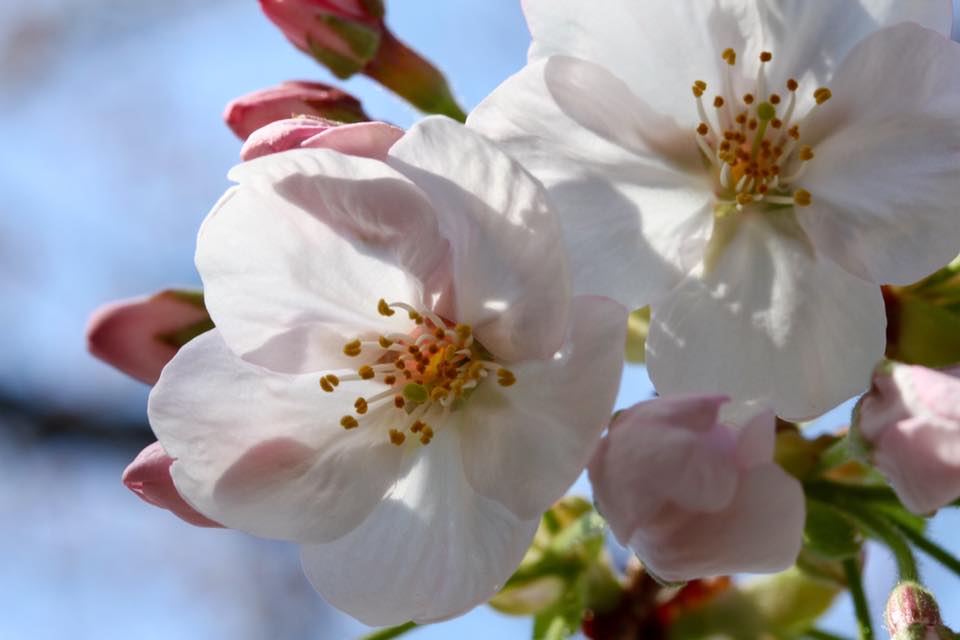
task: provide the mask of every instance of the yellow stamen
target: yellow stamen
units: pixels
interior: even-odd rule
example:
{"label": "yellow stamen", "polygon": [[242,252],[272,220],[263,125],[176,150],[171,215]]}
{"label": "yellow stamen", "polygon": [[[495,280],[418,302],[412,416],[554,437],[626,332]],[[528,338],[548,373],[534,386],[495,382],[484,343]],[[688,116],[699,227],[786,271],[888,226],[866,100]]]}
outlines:
{"label": "yellow stamen", "polygon": [[368,365],[364,365],[357,370],[358,374],[362,379],[367,380],[371,379],[375,377],[375,372],[372,367]]}
{"label": "yellow stamen", "polygon": [[362,415],[366,413],[368,409],[368,404],[365,398],[359,397],[354,404],[355,409],[358,414]]}
{"label": "yellow stamen", "polygon": [[799,159],[805,162],[810,160],[814,158],[814,154],[811,146],[807,145],[803,145],[799,151]]}
{"label": "yellow stamen", "polygon": [[736,64],[736,59],[737,55],[734,49],[730,48],[724,50],[722,54],[722,59],[727,62],[728,65],[733,66]]}
{"label": "yellow stamen", "polygon": [[501,386],[508,387],[512,385],[516,382],[515,375],[507,369],[502,368],[497,371],[498,382]]}
{"label": "yellow stamen", "polygon": [[380,299],[378,303],[378,311],[381,315],[389,317],[390,316],[394,316],[395,312],[388,304],[384,299]]}
{"label": "yellow stamen", "polygon": [[348,430],[353,429],[359,426],[357,419],[352,416],[347,415],[341,418],[340,423],[343,428]]}
{"label": "yellow stamen", "polygon": [[832,97],[832,93],[829,88],[824,87],[817,89],[814,93],[814,98],[819,106],[820,105],[826,102]]}
{"label": "yellow stamen", "polygon": [[808,206],[812,203],[812,198],[811,194],[807,191],[803,189],[798,189],[793,195],[795,204],[802,207]]}
{"label": "yellow stamen", "polygon": [[345,345],[343,349],[343,353],[348,356],[353,357],[359,356],[362,350],[362,346],[361,341],[358,339],[350,342]]}
{"label": "yellow stamen", "polygon": [[389,434],[390,442],[395,445],[400,446],[405,442],[406,436],[401,432],[396,429],[390,429]]}

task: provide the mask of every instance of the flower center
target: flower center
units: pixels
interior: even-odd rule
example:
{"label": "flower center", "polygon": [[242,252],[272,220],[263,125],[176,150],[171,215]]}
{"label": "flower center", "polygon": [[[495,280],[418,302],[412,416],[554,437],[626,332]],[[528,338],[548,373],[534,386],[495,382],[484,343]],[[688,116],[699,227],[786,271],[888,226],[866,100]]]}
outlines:
{"label": "flower center", "polygon": [[327,374],[320,378],[320,387],[331,394],[342,381],[373,380],[381,382],[388,388],[371,397],[358,397],[354,403],[355,415],[344,415],[339,422],[347,430],[359,427],[363,418],[374,406],[383,405],[395,413],[396,423],[388,432],[389,440],[397,446],[403,445],[409,435],[425,446],[435,437],[432,424],[439,424],[451,412],[460,409],[474,389],[492,373],[496,374],[498,384],[505,387],[513,385],[517,380],[512,372],[492,361],[492,355],[475,339],[470,325],[449,323],[429,310],[420,310],[401,302],[388,303],[381,298],[377,310],[383,316],[392,316],[399,310],[405,311],[416,326],[409,334],[393,333],[378,336],[372,340],[355,339],[344,346],[343,352],[352,358],[373,351],[375,356],[373,363],[360,366],[355,373],[342,376]]}
{"label": "flower center", "polygon": [[[812,146],[801,144],[801,126],[804,120],[794,121],[798,82],[790,78],[785,87],[789,96],[784,109],[781,95],[767,92],[765,66],[774,58],[770,52],[762,52],[754,92],[738,97],[733,92],[732,68],[736,65],[737,55],[733,49],[726,49],[721,56],[727,64],[724,90],[713,98],[714,118],[709,116],[702,100],[708,88],[705,82],[697,79],[692,87],[701,121],[696,130],[696,140],[702,152],[713,168],[716,181],[717,215],[723,215],[755,203],[779,206],[809,206],[813,196],[805,189],[795,189],[793,185],[804,173],[808,162],[814,158]],[[813,96],[818,106],[824,103],[833,96],[827,87],[815,89]]]}

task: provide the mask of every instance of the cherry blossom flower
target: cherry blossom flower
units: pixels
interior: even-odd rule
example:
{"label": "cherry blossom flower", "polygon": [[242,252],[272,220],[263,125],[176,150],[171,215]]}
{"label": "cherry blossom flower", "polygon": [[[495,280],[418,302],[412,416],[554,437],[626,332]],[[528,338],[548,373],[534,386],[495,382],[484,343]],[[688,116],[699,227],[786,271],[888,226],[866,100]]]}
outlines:
{"label": "cherry blossom flower", "polygon": [[446,118],[427,118],[391,146],[385,162],[319,149],[298,149],[265,156],[234,167],[229,176],[239,184],[226,193],[201,227],[196,260],[216,329],[189,342],[166,367],[149,400],[150,421],[163,447],[175,461],[169,469],[179,494],[201,514],[230,528],[301,543],[305,571],[317,590],[333,604],[370,625],[443,619],[462,613],[490,597],[506,581],[528,547],[542,512],[561,496],[586,465],[612,407],[621,368],[626,310],[606,297],[571,296],[559,226],[540,184],[491,142]]}
{"label": "cherry blossom flower", "polygon": [[877,368],[871,389],[862,399],[855,412],[854,433],[866,443],[871,461],[887,478],[905,506],[915,513],[928,514],[960,498],[960,368],[941,371],[918,366],[887,363]]}
{"label": "cherry blossom flower", "polygon": [[590,464],[589,471],[599,509],[619,541],[634,550],[649,571],[665,581],[680,581],[739,572],[775,572],[791,566],[800,550],[805,513],[801,484],[773,462],[775,422],[771,411],[757,412],[740,426],[721,422],[720,409],[729,399],[721,396],[674,396],[642,402],[616,416]]}
{"label": "cherry blossom flower", "polygon": [[815,416],[858,392],[884,347],[884,318],[879,283],[911,283],[951,260],[960,249],[956,204],[960,194],[960,47],[949,40],[950,0],[841,0],[814,4],[781,0],[731,0],[706,6],[695,0],[585,3],[574,0],[526,0],[524,7],[533,38],[528,66],[506,82],[472,113],[468,124],[499,140],[545,184],[558,204],[570,252],[575,291],[608,294],[633,308],[653,304],[646,359],[654,382],[662,393],[716,392],[771,407],[791,420]]}

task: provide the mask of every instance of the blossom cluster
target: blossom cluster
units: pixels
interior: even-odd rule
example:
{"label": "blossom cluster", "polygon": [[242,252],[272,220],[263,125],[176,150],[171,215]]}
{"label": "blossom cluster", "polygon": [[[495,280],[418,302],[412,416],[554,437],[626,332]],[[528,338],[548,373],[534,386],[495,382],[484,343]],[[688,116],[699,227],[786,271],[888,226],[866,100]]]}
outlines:
{"label": "blossom cluster", "polygon": [[[880,488],[864,469],[875,465],[908,510],[925,516],[960,498],[960,371],[883,361],[891,329],[881,285],[908,286],[947,265],[960,251],[960,45],[951,42],[949,0],[843,0],[815,5],[775,0],[733,0],[706,7],[693,0],[526,0],[523,5],[532,38],[528,62],[470,113],[464,124],[441,75],[388,32],[380,0],[260,0],[263,9],[293,43],[341,76],[364,72],[433,114],[406,130],[369,119],[359,101],[331,86],[296,81],[237,99],[224,117],[244,143],[228,189],[201,226],[195,255],[204,296],[171,292],[106,308],[94,315],[88,336],[93,353],[153,386],[147,413],[158,439],[129,466],[123,480],[136,494],[196,525],[226,527],[301,544],[305,573],[332,604],[371,625],[432,622],[461,614],[501,591],[533,542],[540,518],[587,468],[598,512],[653,577],[670,583],[735,573],[784,571],[818,541],[806,503],[851,486]],[[644,356],[659,397],[612,414],[623,363],[629,311],[650,308]],[[795,423],[811,420],[864,391],[848,435],[826,443],[861,456],[830,465],[825,447],[803,437]]]}

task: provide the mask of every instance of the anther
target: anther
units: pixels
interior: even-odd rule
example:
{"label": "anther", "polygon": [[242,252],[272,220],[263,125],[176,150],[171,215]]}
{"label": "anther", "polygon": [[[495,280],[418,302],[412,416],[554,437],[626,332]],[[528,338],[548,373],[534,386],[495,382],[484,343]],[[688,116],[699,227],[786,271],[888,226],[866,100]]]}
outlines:
{"label": "anther", "polygon": [[810,160],[814,158],[814,153],[812,147],[808,145],[804,145],[800,148],[799,155],[800,160],[805,162]]}
{"label": "anther", "polygon": [[425,425],[422,430],[420,437],[421,444],[425,445],[429,444],[433,437],[434,433],[431,427]]}
{"label": "anther", "polygon": [[812,197],[810,193],[803,189],[798,189],[793,195],[794,203],[799,206],[805,207],[810,205],[812,201]]}
{"label": "anther", "polygon": [[396,429],[390,429],[389,434],[390,442],[395,445],[399,446],[403,444],[406,438],[404,434]]}
{"label": "anther", "polygon": [[389,339],[384,336],[380,336],[378,340],[379,345],[384,349],[387,349],[393,345],[394,341]]}
{"label": "anther", "polygon": [[754,98],[755,99],[753,95],[748,93],[743,96],[743,102],[748,105],[750,105],[754,102]]}
{"label": "anther", "polygon": [[357,372],[361,379],[367,380],[371,379],[375,377],[375,372],[372,367],[368,365],[364,365],[357,370]]}
{"label": "anther", "polygon": [[359,426],[357,419],[352,416],[347,415],[342,417],[340,421],[341,426],[345,429],[349,430],[355,428]]}
{"label": "anther", "polygon": [[516,382],[515,375],[510,371],[506,369],[502,368],[497,371],[498,382],[501,386],[508,387],[512,385]]}
{"label": "anther", "polygon": [[795,79],[791,78],[787,80],[786,86],[789,91],[794,92],[800,87],[798,83]]}
{"label": "anther", "polygon": [[795,140],[799,140],[800,136],[799,130],[799,126],[795,125],[788,130],[788,135]]}
{"label": "anther", "polygon": [[405,400],[403,396],[398,394],[399,395],[394,396],[394,404],[396,408],[401,409],[405,408]]}
{"label": "anther", "polygon": [[737,193],[736,200],[737,204],[742,206],[751,203],[753,200],[753,195],[746,193]]}
{"label": "anther", "polygon": [[458,324],[454,327],[454,331],[461,342],[465,341],[472,336],[472,328],[470,325],[462,324]]}
{"label": "anther", "polygon": [[832,96],[832,92],[828,88],[825,87],[817,89],[814,93],[814,99],[819,106],[829,100]]}
{"label": "anther", "polygon": [[326,376],[321,377],[319,383],[321,387],[325,392],[331,393],[335,390],[333,386]]}
{"label": "anther", "polygon": [[410,427],[410,431],[415,434],[421,432],[427,425],[420,420],[416,420]]}
{"label": "anther", "polygon": [[759,57],[761,62],[765,63],[771,61],[773,56],[771,52],[765,51],[761,53]]}
{"label": "anther", "polygon": [[692,87],[692,91],[695,97],[700,98],[706,90],[707,86],[705,82],[698,80],[694,82]]}
{"label": "anther", "polygon": [[397,379],[395,375],[389,374],[384,377],[383,381],[385,385],[391,386],[395,384]]}
{"label": "anther", "polygon": [[722,59],[727,62],[728,65],[733,66],[736,64],[736,59],[737,55],[734,49],[728,48],[722,52]]}
{"label": "anther", "polygon": [[697,129],[697,133],[702,136],[706,136],[709,132],[709,126],[705,123],[700,123]]}
{"label": "anther", "polygon": [[358,414],[362,415],[366,413],[368,409],[368,404],[365,398],[359,396],[354,404],[355,409]]}
{"label": "anther", "polygon": [[446,333],[444,329],[440,327],[437,327],[433,333],[434,337],[438,339],[442,339],[445,337]]}
{"label": "anther", "polygon": [[779,118],[774,118],[770,123],[773,128],[778,129],[782,127],[783,123]]}
{"label": "anther", "polygon": [[381,315],[389,317],[395,314],[395,312],[388,304],[384,299],[380,299],[377,307],[378,311]]}
{"label": "anther", "polygon": [[358,356],[361,352],[362,348],[362,344],[360,340],[356,339],[346,344],[343,349],[343,353],[348,356],[353,357]]}
{"label": "anther", "polygon": [[780,103],[781,101],[781,96],[775,93],[770,95],[768,99],[771,104],[776,105]]}
{"label": "anther", "polygon": [[725,103],[723,98],[720,96],[716,96],[714,99],[713,106],[718,109],[723,107]]}

